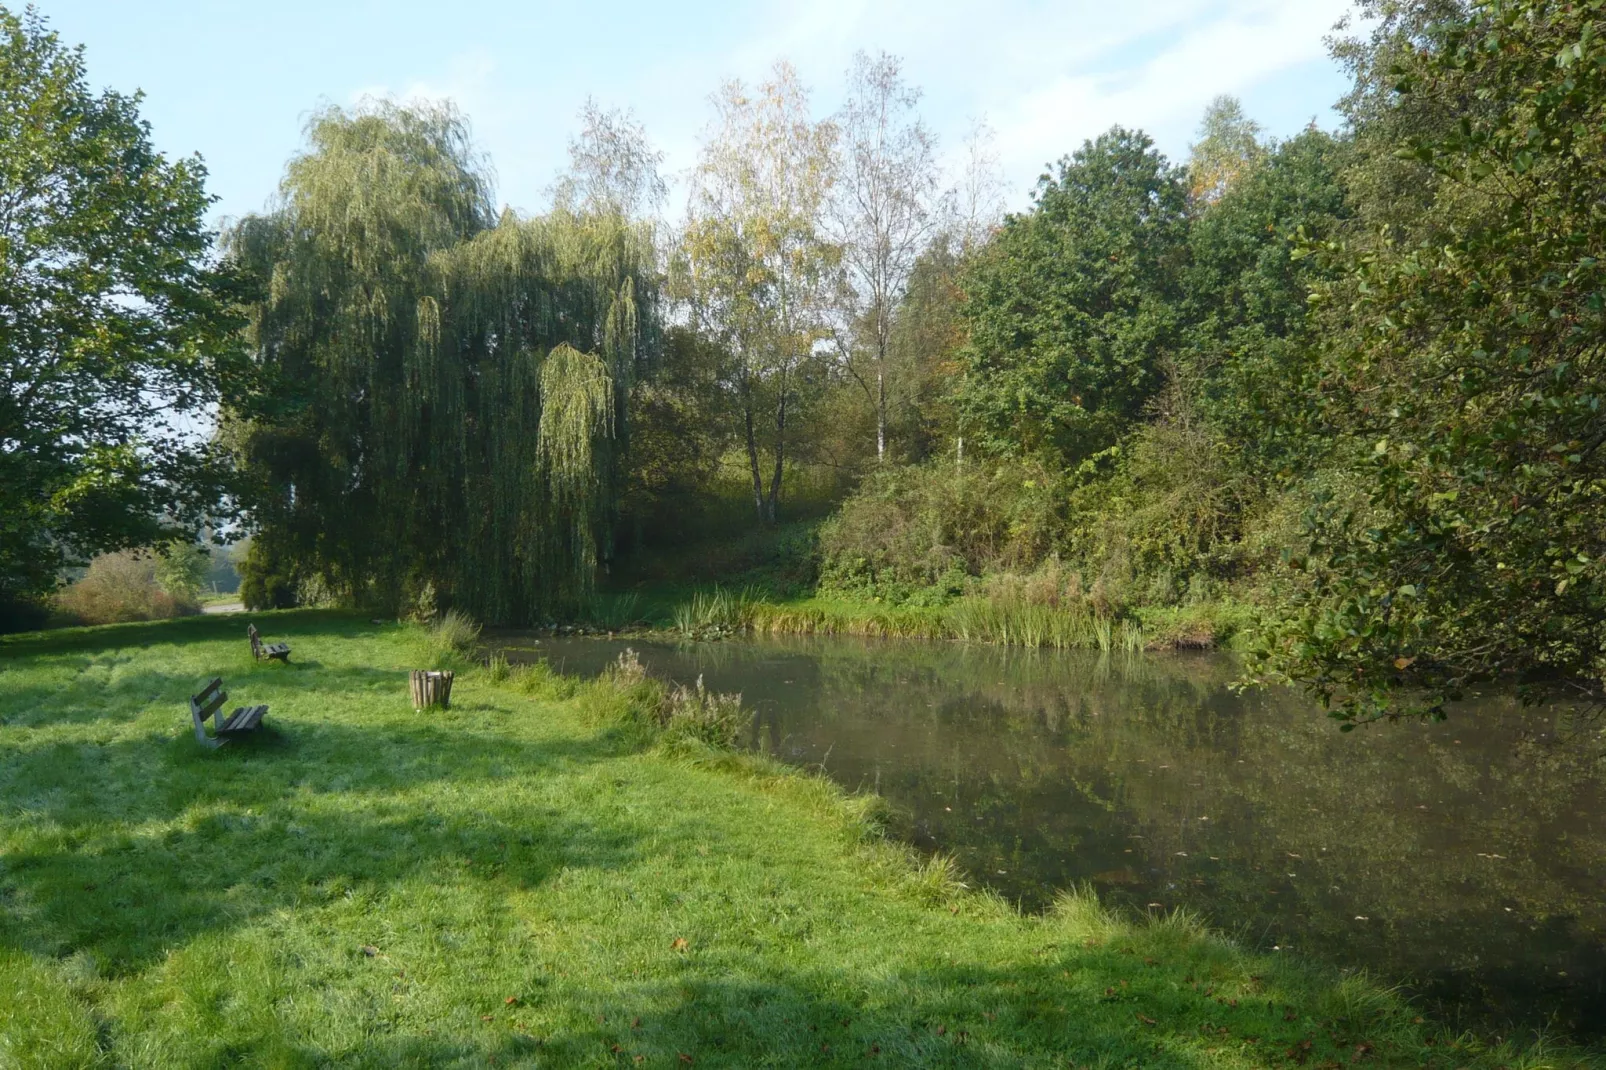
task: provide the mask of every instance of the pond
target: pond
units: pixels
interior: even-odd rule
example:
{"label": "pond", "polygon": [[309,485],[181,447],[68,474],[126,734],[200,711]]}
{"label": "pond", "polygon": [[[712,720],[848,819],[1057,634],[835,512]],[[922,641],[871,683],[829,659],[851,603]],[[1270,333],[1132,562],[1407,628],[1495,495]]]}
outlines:
{"label": "pond", "polygon": [[1405,984],[1432,1013],[1451,1024],[1497,1033],[1545,1028],[1587,1040],[1606,1037],[1606,782],[1596,750],[1568,740],[1566,714],[1529,711],[1505,696],[1471,701],[1446,723],[1381,725],[1345,734],[1293,692],[1235,693],[1236,664],[1228,656],[1056,654],[957,644],[815,640],[704,643],[505,638],[510,659],[544,658],[565,671],[594,675],[630,645],[654,675],[740,693],[757,712],[748,745],[796,765],[818,768],[848,788],[878,791],[894,807],[894,831],[919,847],[955,854],[971,879],[1035,911],[1062,889],[1089,883],[1106,902],[1143,912],[1187,908],[1258,949],[1311,956]]}

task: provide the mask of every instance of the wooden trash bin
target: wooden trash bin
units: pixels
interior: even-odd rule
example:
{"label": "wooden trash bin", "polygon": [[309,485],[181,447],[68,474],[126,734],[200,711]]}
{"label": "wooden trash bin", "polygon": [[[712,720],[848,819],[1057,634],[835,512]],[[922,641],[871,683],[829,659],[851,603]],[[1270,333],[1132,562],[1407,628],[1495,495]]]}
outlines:
{"label": "wooden trash bin", "polygon": [[449,708],[454,673],[450,671],[413,670],[410,674],[411,694],[415,710],[421,710],[433,706]]}

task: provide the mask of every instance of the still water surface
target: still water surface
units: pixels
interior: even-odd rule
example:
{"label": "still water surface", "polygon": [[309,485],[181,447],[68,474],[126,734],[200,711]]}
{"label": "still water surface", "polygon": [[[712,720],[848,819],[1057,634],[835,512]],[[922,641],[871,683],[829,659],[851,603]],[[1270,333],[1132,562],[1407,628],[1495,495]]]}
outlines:
{"label": "still water surface", "polygon": [[1566,722],[1503,698],[1479,700],[1442,725],[1385,725],[1345,735],[1292,692],[1234,693],[1235,663],[1225,656],[1111,656],[1044,653],[952,644],[810,640],[675,644],[574,639],[507,640],[511,659],[542,657],[568,672],[595,674],[631,645],[652,674],[739,693],[757,711],[749,745],[789,762],[821,769],[848,788],[875,790],[891,802],[896,832],[922,848],[952,852],[971,877],[1030,909],[1043,908],[1059,889],[1091,883],[1103,899],[1141,911],[1187,907],[1254,946],[1317,957],[1407,984],[1442,1020],[1487,1031],[1550,1029],[1583,1038],[1606,1038],[1606,779],[1594,749],[1564,741]]}

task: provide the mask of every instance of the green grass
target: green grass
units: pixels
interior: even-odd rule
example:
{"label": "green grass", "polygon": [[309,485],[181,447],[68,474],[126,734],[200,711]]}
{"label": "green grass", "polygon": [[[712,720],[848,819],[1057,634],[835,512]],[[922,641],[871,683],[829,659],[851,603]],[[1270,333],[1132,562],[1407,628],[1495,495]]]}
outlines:
{"label": "green grass", "polygon": [[[266,639],[293,644],[291,666],[253,664],[238,620],[204,618],[0,640],[0,1067],[629,1066],[1177,1067],[1603,1065],[1563,1051],[1489,1052],[1413,1021],[1413,1009],[1361,978],[1339,978],[1283,957],[1252,957],[1182,917],[1128,923],[1073,895],[1046,917],[1022,917],[996,899],[963,890],[951,862],[920,859],[876,835],[872,801],[750,758],[655,734],[656,688],[627,678],[580,684],[544,670],[460,668],[452,711],[412,711],[404,670],[454,658],[418,629],[303,611],[254,616]],[[184,699],[209,676],[221,674],[237,702],[271,704],[266,737],[208,753],[194,743]]]}
{"label": "green grass", "polygon": [[1208,603],[1184,607],[1141,608],[1127,618],[1100,617],[1088,611],[983,595],[968,595],[940,605],[894,605],[838,592],[778,596],[753,585],[737,589],[717,585],[712,587],[659,587],[633,593],[641,624],[703,640],[742,633],[765,635],[823,635],[965,641],[1066,650],[1089,649],[1112,651],[1210,649],[1228,646],[1252,622],[1253,610],[1237,603]]}

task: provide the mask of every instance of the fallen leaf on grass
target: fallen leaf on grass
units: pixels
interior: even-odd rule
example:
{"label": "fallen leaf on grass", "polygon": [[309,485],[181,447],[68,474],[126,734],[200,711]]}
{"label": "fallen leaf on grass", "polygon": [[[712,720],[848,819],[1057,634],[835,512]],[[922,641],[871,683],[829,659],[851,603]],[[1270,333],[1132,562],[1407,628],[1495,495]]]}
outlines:
{"label": "fallen leaf on grass", "polygon": [[688,942],[686,939],[677,937],[671,943],[671,950],[677,951],[686,949],[688,946]]}
{"label": "fallen leaf on grass", "polygon": [[380,954],[380,952],[378,948],[372,945],[365,945],[359,950],[367,957],[374,957]]}
{"label": "fallen leaf on grass", "polygon": [[1150,1026],[1154,1026],[1158,1024],[1156,1020],[1141,1014],[1137,1015],[1137,1018],[1143,1023]]}
{"label": "fallen leaf on grass", "polygon": [[485,1022],[491,1022],[495,1019],[493,1015],[482,1015],[481,1020]]}
{"label": "fallen leaf on grass", "polygon": [[692,1064],[694,1059],[688,1054],[680,1052],[678,1057],[680,1062],[686,1064]]}
{"label": "fallen leaf on grass", "polygon": [[512,1006],[519,1004],[519,997],[515,996],[510,996],[505,999],[505,1005]]}

